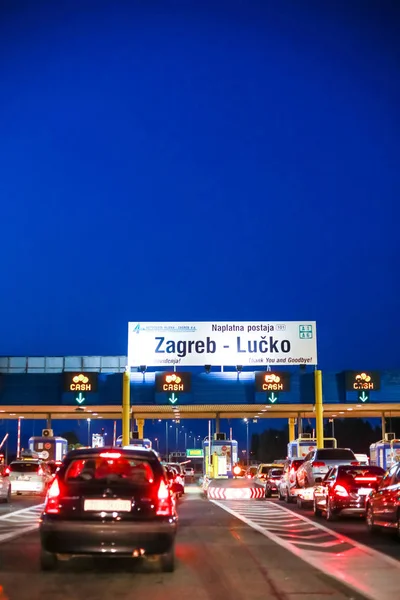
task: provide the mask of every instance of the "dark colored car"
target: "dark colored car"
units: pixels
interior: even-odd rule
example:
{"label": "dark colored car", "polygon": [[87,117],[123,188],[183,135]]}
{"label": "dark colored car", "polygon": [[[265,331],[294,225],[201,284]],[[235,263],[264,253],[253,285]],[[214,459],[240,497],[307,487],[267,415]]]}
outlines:
{"label": "dark colored car", "polygon": [[398,539],[400,539],[400,464],[397,464],[390,468],[381,481],[377,490],[368,497],[367,504],[367,512],[366,516],[367,526],[370,532],[374,532],[379,528],[389,529],[396,532]]}
{"label": "dark colored car", "polygon": [[341,514],[366,515],[366,504],[370,494],[376,490],[385,475],[385,471],[381,468],[376,466],[359,466],[341,465],[336,467],[331,468],[323,480],[314,489],[313,503],[315,516],[319,516],[324,512],[328,521],[334,520]]}
{"label": "dark colored car", "polygon": [[283,468],[277,469],[272,469],[268,472],[266,480],[265,493],[265,497],[270,497],[274,494],[278,494],[278,484],[283,474]]}
{"label": "dark colored car", "polygon": [[41,569],[50,570],[57,568],[58,554],[67,555],[127,556],[138,557],[149,555],[159,555],[162,570],[169,572],[174,571],[174,543],[177,526],[177,517],[174,499],[169,487],[165,472],[155,451],[144,449],[87,448],[72,451],[66,456],[49,489],[40,525],[41,551]]}

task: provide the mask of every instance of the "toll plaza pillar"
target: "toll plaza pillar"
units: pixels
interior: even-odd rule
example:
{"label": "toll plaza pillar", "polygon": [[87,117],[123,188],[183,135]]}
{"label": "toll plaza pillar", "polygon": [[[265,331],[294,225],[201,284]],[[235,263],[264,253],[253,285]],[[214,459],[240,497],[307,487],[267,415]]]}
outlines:
{"label": "toll plaza pillar", "polygon": [[381,420],[382,438],[383,441],[385,439],[386,431],[386,422],[385,413],[382,413]]}
{"label": "toll plaza pillar", "polygon": [[143,419],[136,419],[138,434],[139,439],[143,439],[144,437],[144,426],[145,420]]}
{"label": "toll plaza pillar", "polygon": [[289,442],[291,442],[295,440],[295,418],[290,417],[288,420],[289,432]]}
{"label": "toll plaza pillar", "polygon": [[47,416],[46,428],[48,429],[52,429],[52,415],[49,413]]}
{"label": "toll plaza pillar", "polygon": [[215,433],[220,433],[220,413],[216,413],[215,426]]}
{"label": "toll plaza pillar", "polygon": [[298,427],[298,438],[303,433],[302,428],[302,420],[301,413],[298,413],[298,417],[297,421]]}
{"label": "toll plaza pillar", "polygon": [[123,374],[122,404],[122,446],[127,446],[130,442],[130,373],[128,369]]}
{"label": "toll plaza pillar", "polygon": [[315,370],[315,407],[316,429],[316,434],[317,448],[324,448],[324,440],[323,417],[323,406],[322,383],[322,370]]}

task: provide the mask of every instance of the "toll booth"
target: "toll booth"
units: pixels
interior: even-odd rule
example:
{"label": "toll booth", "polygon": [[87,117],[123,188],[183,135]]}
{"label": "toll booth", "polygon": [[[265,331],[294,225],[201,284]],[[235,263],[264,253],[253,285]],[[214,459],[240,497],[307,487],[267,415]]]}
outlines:
{"label": "toll booth", "polygon": [[[293,441],[288,443],[287,450],[289,459],[304,459],[307,454],[315,449],[317,445],[317,440],[311,436],[311,434],[304,433],[299,435],[299,438]],[[324,438],[324,448],[337,448],[337,440],[334,438]]]}
{"label": "toll booth", "polygon": [[[152,448],[152,444],[151,440],[146,438],[142,439],[139,439],[131,438],[128,446],[133,448],[136,447],[144,447],[150,449]],[[116,443],[117,448],[122,446],[122,435],[117,438]]]}
{"label": "toll booth", "polygon": [[49,436],[34,436],[29,439],[29,450],[33,453],[37,454],[40,459],[47,461],[54,461],[58,462],[63,460],[63,458],[68,451],[68,441],[64,438],[57,436],[47,437]]}
{"label": "toll booth", "polygon": [[[233,468],[238,460],[238,444],[236,440],[220,439],[224,434],[215,434],[214,439],[211,440],[211,461],[210,458],[210,440],[206,438],[203,442],[203,473],[211,478],[233,478]],[[219,439],[216,439],[217,435]]]}
{"label": "toll booth", "polygon": [[397,439],[395,433],[386,433],[384,439],[370,445],[370,464],[372,465],[379,466],[386,470],[399,462],[400,462],[400,439]]}

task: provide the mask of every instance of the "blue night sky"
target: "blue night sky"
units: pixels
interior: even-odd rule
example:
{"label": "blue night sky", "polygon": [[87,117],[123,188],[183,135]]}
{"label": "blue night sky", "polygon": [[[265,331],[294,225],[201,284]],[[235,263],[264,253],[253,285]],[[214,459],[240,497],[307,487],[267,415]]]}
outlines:
{"label": "blue night sky", "polygon": [[127,321],[244,320],[317,320],[320,366],[324,369],[399,367],[399,315],[400,79],[399,2],[357,0],[327,1],[135,1],[19,2],[4,0],[0,10],[0,145],[1,251],[3,272],[0,301],[0,355],[114,355],[127,353]]}

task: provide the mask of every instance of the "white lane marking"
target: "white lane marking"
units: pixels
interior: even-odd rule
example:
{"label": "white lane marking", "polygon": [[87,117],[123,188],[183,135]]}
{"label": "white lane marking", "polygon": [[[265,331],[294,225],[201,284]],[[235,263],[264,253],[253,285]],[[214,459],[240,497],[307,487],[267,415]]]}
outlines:
{"label": "white lane marking", "polygon": [[[214,504],[237,518],[263,535],[294,554],[312,566],[326,573],[360,593],[373,600],[385,600],[397,593],[400,588],[400,562],[378,551],[357,542],[303,516],[281,506],[279,509],[298,516],[301,521],[307,522],[317,529],[324,531],[337,540],[338,551],[326,554],[303,546],[298,539],[291,541],[282,537],[239,512],[240,508],[244,508],[247,514],[251,513],[248,503],[228,502],[223,502],[212,500]],[[340,551],[340,546],[345,543],[352,546],[353,550]],[[311,545],[321,547],[322,544],[317,541]],[[265,512],[269,513],[267,507]],[[257,519],[257,515],[253,516]]]}
{"label": "white lane marking", "polygon": [[41,504],[37,505],[35,505],[22,509],[16,510],[3,515],[0,515],[0,520],[6,520],[16,515],[23,515],[30,511],[34,510],[36,512],[41,512],[42,508],[44,507],[44,503]]}

